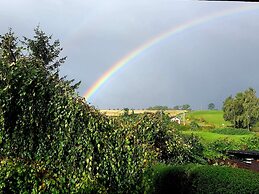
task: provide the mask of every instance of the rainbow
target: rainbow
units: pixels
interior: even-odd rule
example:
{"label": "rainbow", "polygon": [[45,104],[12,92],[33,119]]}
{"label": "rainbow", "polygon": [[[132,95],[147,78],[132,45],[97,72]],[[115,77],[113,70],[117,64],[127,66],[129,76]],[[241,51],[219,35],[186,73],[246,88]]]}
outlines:
{"label": "rainbow", "polygon": [[252,5],[239,7],[225,10],[211,14],[198,18],[191,20],[172,28],[167,31],[160,34],[150,39],[124,56],[118,61],[111,66],[83,95],[87,101],[100,89],[102,85],[108,81],[114,74],[115,73],[124,66],[137,57],[143,52],[152,47],[156,45],[167,38],[182,32],[188,29],[190,29],[194,27],[222,17],[228,16],[239,13],[255,10],[259,8],[259,6],[254,4]]}

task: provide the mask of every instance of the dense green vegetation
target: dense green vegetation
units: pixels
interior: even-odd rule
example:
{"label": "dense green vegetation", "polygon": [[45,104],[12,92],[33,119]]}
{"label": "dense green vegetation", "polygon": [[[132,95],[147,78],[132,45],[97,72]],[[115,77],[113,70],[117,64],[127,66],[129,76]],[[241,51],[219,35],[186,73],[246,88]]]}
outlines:
{"label": "dense green vegetation", "polygon": [[239,128],[247,128],[249,129],[254,126],[259,122],[259,98],[257,98],[255,89],[250,88],[242,92],[237,93],[235,97],[229,96],[225,101],[223,105],[224,117],[225,121],[230,121],[233,125],[234,127]]}
{"label": "dense green vegetation", "polygon": [[1,51],[0,66],[0,154],[1,169],[0,180],[0,192],[57,193],[143,193],[150,180],[144,178],[145,171],[157,162],[172,163],[203,162],[203,147],[195,136],[185,137],[172,128],[169,116],[163,113],[149,113],[138,115],[131,115],[125,114],[116,118],[108,118],[93,107],[89,106],[75,91],[78,84],[72,85],[73,80],[67,80],[59,75],[59,68],[66,58],[59,58],[60,50],[59,41],[52,41],[52,37],[47,35],[37,27],[33,39],[25,38],[21,41],[10,31],[1,37],[0,44]]}
{"label": "dense green vegetation", "polygon": [[237,169],[228,167],[213,166],[203,165],[190,165],[172,166],[158,165],[155,169],[153,185],[150,190],[150,193],[216,193],[248,193],[259,193],[259,174],[249,171],[241,169]]}
{"label": "dense green vegetation", "polygon": [[146,110],[191,110],[191,106],[188,104],[185,104],[181,105],[177,105],[172,108],[170,108],[167,106],[158,105],[146,108],[148,109]]}
{"label": "dense green vegetation", "polygon": [[246,135],[253,134],[252,132],[247,130],[248,129],[244,129],[230,128],[218,128],[211,130],[213,133],[221,134],[230,135]]}
{"label": "dense green vegetation", "polygon": [[[0,37],[0,158],[0,193],[144,193],[153,188],[154,171],[153,166],[159,163],[168,164],[185,164],[189,163],[206,164],[208,159],[216,159],[226,157],[225,153],[227,149],[239,148],[245,145],[245,149],[259,149],[259,138],[250,133],[236,135],[237,131],[231,132],[226,129],[220,129],[209,132],[211,135],[228,136],[238,140],[216,138],[210,141],[208,137],[199,134],[206,134],[200,127],[197,117],[188,117],[193,120],[186,126],[173,123],[169,115],[162,111],[153,113],[129,114],[129,109],[124,109],[124,113],[115,117],[108,117],[88,104],[77,94],[76,89],[80,83],[73,84],[73,80],[67,80],[59,75],[59,68],[65,61],[65,57],[60,58],[60,53],[62,49],[58,40],[53,41],[52,36],[48,36],[38,28],[36,28],[34,37],[19,40],[11,30],[7,33]],[[210,118],[207,122],[222,123],[217,117],[205,116],[205,119]],[[187,129],[191,129],[196,135],[189,133]],[[189,113],[194,116],[196,113]],[[201,180],[198,176],[197,181]]]}
{"label": "dense green vegetation", "polygon": [[215,110],[215,104],[213,103],[209,103],[208,106],[208,110]]}
{"label": "dense green vegetation", "polygon": [[167,106],[155,105],[157,106],[148,107],[147,110],[167,110],[171,109]]}

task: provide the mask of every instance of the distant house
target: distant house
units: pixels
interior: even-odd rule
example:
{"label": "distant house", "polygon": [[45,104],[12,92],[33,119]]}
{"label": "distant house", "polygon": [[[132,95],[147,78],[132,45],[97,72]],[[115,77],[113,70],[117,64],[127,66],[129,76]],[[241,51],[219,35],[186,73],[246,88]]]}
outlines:
{"label": "distant house", "polygon": [[173,122],[177,122],[175,123],[181,124],[181,120],[179,118],[175,117],[171,118],[172,123]]}

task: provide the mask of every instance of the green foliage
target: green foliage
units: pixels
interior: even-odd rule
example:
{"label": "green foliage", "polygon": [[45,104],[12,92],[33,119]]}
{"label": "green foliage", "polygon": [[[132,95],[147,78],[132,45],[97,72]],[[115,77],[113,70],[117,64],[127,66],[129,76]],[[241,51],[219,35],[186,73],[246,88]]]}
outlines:
{"label": "green foliage", "polygon": [[[0,147],[1,151],[1,157],[18,158],[35,162],[36,163],[41,163],[43,167],[55,173],[58,178],[65,177],[65,181],[64,190],[72,192],[78,192],[81,190],[91,190],[98,189],[98,192],[108,192],[138,186],[133,180],[135,177],[132,172],[141,173],[141,171],[132,169],[139,168],[138,163],[131,163],[117,167],[115,165],[122,156],[134,161],[140,162],[143,157],[142,153],[137,156],[132,150],[142,149],[142,147],[124,146],[122,151],[115,152],[118,139],[115,123],[113,123],[107,118],[85,103],[84,100],[77,96],[74,90],[75,86],[70,86],[71,81],[67,81],[63,78],[60,79],[57,72],[53,72],[49,65],[41,58],[36,55],[34,50],[30,50],[31,47],[29,43],[27,48],[29,55],[21,55],[16,61],[11,63],[7,60],[2,62],[0,68],[0,87],[1,127],[0,131],[1,137]],[[132,173],[130,179],[122,178],[122,174]],[[56,51],[55,50],[47,54],[53,57],[49,62],[54,60]],[[52,46],[46,48],[50,49],[57,48]],[[124,143],[122,137],[120,144]],[[117,176],[111,176],[112,173]]]}
{"label": "green foliage", "polygon": [[259,120],[253,127],[251,130],[254,132],[259,132]]}
{"label": "green foliage", "polygon": [[216,166],[198,165],[192,165],[170,166],[163,166],[159,165],[161,166],[155,167],[155,172],[153,178],[153,190],[148,193],[166,193],[174,191],[174,193],[238,193],[259,193],[259,174],[246,170],[227,167]]}
{"label": "green foliage", "polygon": [[214,133],[210,131],[205,131],[201,129],[201,130],[194,131],[192,130],[186,131],[182,131],[183,134],[192,134],[192,133],[197,136],[201,138],[201,142],[205,144],[207,144],[221,139],[221,140],[226,138],[230,140],[230,141],[237,142],[242,142],[240,141],[244,138],[248,138],[253,136],[255,134],[239,135],[229,135]]}
{"label": "green foliage", "polygon": [[123,116],[128,116],[129,114],[129,108],[124,108],[123,111]]}
{"label": "green foliage", "polygon": [[176,122],[172,122],[171,121],[170,126],[178,131],[183,131],[188,130],[191,128],[187,125],[183,125],[179,124]]}
{"label": "green foliage", "polygon": [[193,121],[192,120],[190,124],[189,124],[191,128],[191,130],[196,130],[200,128],[200,127],[197,122]]}
{"label": "green foliage", "polygon": [[243,149],[250,150],[255,150],[259,151],[259,137],[257,136],[252,136],[254,137],[250,137],[248,138],[242,139]]}
{"label": "green foliage", "polygon": [[18,57],[20,57],[21,53],[21,47],[18,47],[18,42],[17,37],[14,36],[14,34],[10,28],[9,32],[4,35],[0,35],[0,43],[1,57],[1,61],[4,63],[15,63]]}
{"label": "green foliage", "polygon": [[155,105],[157,106],[149,107],[148,106],[147,110],[167,110],[171,109],[167,106]]}
{"label": "green foliage", "polygon": [[180,109],[185,110],[191,110],[191,106],[189,104],[185,104],[181,106],[183,107]]}
{"label": "green foliage", "polygon": [[64,181],[65,179],[57,176],[55,173],[49,171],[39,163],[33,163],[19,159],[12,159],[2,158],[0,164],[0,192],[3,193],[59,193],[66,192],[65,187],[66,186]]}
{"label": "green foliage", "polygon": [[240,143],[229,140],[231,139],[226,138],[224,139],[219,139],[213,142],[207,144],[206,148],[205,155],[208,159],[222,159],[227,158],[226,153],[229,150],[233,150],[240,149]]}
{"label": "green foliage", "polygon": [[249,89],[243,92],[237,93],[235,97],[233,99],[231,96],[227,98],[224,102],[223,108],[224,114],[224,118],[226,121],[230,121],[234,126],[234,127],[241,128],[246,128],[250,129],[250,127],[254,126],[259,120],[259,98],[256,97],[256,92],[254,89],[250,88]]}
{"label": "green foliage", "polygon": [[[64,78],[59,78],[58,69],[63,62],[64,58],[59,59],[60,49],[58,40],[51,43],[51,36],[47,36],[37,27],[33,39],[26,38],[18,47],[17,38],[10,32],[1,37],[2,59],[0,63],[0,156],[2,163],[0,175],[0,182],[2,191],[8,189],[12,192],[20,191],[29,193],[48,192],[53,193],[57,192],[66,193],[133,193],[140,193],[144,191],[145,186],[148,182],[144,176],[145,172],[153,164],[159,161],[181,163],[201,161],[202,157],[202,147],[196,137],[192,136],[185,137],[175,131],[171,125],[170,117],[162,112],[141,115],[127,114],[117,118],[107,118],[94,108],[85,103],[84,99],[76,94],[75,89],[78,85],[71,85],[72,81],[68,81]],[[24,49],[28,52],[18,52]]]}
{"label": "green foliage", "polygon": [[208,106],[208,110],[215,110],[215,104],[213,103],[209,103]]}
{"label": "green foliage", "polygon": [[[227,158],[226,151],[231,150],[259,150],[259,137],[250,132],[247,134],[248,133],[242,134],[238,134],[243,132],[238,129],[234,129],[233,128],[234,132],[230,131],[233,129],[216,129],[215,132],[219,132],[220,133],[216,133],[207,131],[183,131],[182,133],[185,135],[193,134],[199,137],[201,137],[200,138],[199,142],[201,142],[203,147],[203,153],[204,157],[211,160],[216,159],[222,159]],[[228,133],[227,135],[221,133]]]}
{"label": "green foliage", "polygon": [[156,194],[173,192],[174,193],[190,193],[190,182],[188,179],[188,174],[186,173],[186,169],[184,165],[172,166],[160,164],[158,164],[153,167],[153,174],[148,176],[151,176],[152,184],[151,182],[152,186],[148,188],[147,193],[151,193]]}
{"label": "green foliage", "polygon": [[218,129],[214,129],[210,132],[221,134],[230,135],[244,135],[251,134],[253,133],[247,130],[248,129],[244,129],[228,128],[216,128]]}
{"label": "green foliage", "polygon": [[24,41],[23,43],[25,44],[26,48],[29,52],[29,58],[34,62],[36,62],[40,60],[43,64],[48,70],[55,70],[60,67],[60,65],[64,63],[66,58],[67,57],[65,57],[58,59],[59,56],[62,49],[60,46],[60,44],[59,40],[56,40],[52,43],[51,44],[52,36],[48,36],[38,27],[34,29],[35,34],[33,39],[31,39],[24,37]]}
{"label": "green foliage", "polygon": [[162,112],[158,112],[154,114],[150,113],[146,113],[142,115],[137,116],[137,115],[129,117],[123,117],[124,121],[128,127],[132,124],[136,125],[137,124],[139,129],[147,129],[143,132],[141,134],[143,140],[141,141],[143,145],[147,144],[152,146],[152,152],[156,153],[158,161],[168,163],[176,163],[197,162],[201,162],[203,157],[202,155],[203,151],[203,147],[200,143],[199,139],[195,136],[191,135],[192,136],[187,136],[183,135],[175,130],[174,126],[170,120],[170,117],[166,114]]}

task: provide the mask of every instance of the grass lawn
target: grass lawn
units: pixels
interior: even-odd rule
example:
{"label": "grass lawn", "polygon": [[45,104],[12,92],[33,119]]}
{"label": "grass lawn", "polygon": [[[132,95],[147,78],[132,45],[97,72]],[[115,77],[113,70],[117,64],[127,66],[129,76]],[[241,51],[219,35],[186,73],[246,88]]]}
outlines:
{"label": "grass lawn", "polygon": [[193,121],[193,120],[197,122],[200,126],[213,125],[217,128],[221,127],[225,127],[231,125],[231,123],[224,120],[223,117],[223,111],[217,110],[208,110],[204,111],[192,111],[187,114],[187,119],[189,119],[189,121]]}
{"label": "grass lawn", "polygon": [[193,134],[198,136],[202,138],[201,141],[205,143],[209,143],[217,140],[220,139],[228,138],[228,139],[233,141],[240,142],[242,138],[246,138],[254,136],[252,135],[254,134],[240,135],[229,135],[213,133],[208,131],[181,131],[185,134],[189,134],[193,133]]}

